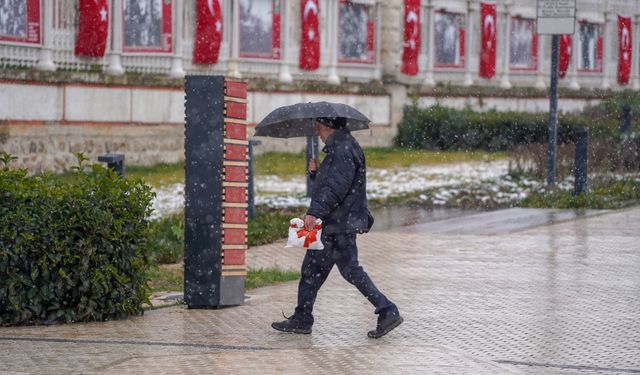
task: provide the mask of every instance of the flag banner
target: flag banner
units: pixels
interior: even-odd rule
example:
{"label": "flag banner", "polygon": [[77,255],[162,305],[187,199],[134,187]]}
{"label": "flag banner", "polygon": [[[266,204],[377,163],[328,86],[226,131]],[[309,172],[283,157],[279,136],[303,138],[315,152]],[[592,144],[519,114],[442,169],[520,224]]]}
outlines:
{"label": "flag banner", "polygon": [[631,17],[626,17],[618,16],[619,51],[618,62],[618,75],[617,79],[619,84],[624,85],[628,83],[630,78],[632,55],[632,40]]}
{"label": "flag banner", "polygon": [[146,52],[159,53],[168,53],[172,52],[172,0],[123,0],[124,36],[124,46],[123,51],[135,53]]}
{"label": "flag banner", "polygon": [[496,24],[496,3],[481,3],[481,23],[482,27],[481,34],[480,64],[479,71],[479,76],[491,79],[495,74],[496,68],[496,37],[497,33]]}
{"label": "flag banner", "polygon": [[96,57],[100,57],[104,56],[107,42],[109,21],[109,10],[107,0],[79,0],[79,7],[78,29],[76,37],[75,54],[79,56]]}
{"label": "flag banner", "polygon": [[301,0],[301,22],[302,26],[301,35],[300,58],[299,65],[300,69],[307,70],[313,70],[318,69],[320,58],[320,45],[319,22],[319,7],[318,0]]}
{"label": "flag banner", "polygon": [[193,64],[216,64],[218,60],[223,31],[223,22],[222,13],[219,0],[197,0],[196,5],[196,25],[195,40],[193,56]]}
{"label": "flag banner", "polygon": [[4,0],[0,2],[0,41],[34,44],[40,44],[41,40],[40,13],[40,0]]}
{"label": "flag banner", "polygon": [[559,78],[562,79],[565,77],[569,67],[572,55],[572,34],[565,34],[560,36],[559,66]]}
{"label": "flag banner", "polygon": [[418,61],[421,41],[420,34],[421,29],[420,16],[420,0],[405,0],[404,7],[404,45],[402,59],[401,72],[407,75],[413,76],[417,75],[419,70]]}

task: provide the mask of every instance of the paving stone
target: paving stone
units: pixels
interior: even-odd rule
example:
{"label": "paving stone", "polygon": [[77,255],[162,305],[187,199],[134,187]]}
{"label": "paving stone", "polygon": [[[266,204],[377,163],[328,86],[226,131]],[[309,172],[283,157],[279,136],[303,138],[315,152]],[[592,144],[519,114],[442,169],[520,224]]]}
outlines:
{"label": "paving stone", "polygon": [[[485,234],[459,234],[398,230],[372,233],[358,237],[361,262],[379,288],[397,303],[406,321],[397,329],[379,340],[367,339],[366,332],[376,324],[372,306],[334,270],[318,296],[314,313],[316,318],[312,336],[284,334],[270,329],[270,322],[281,319],[281,312],[292,313],[296,298],[297,281],[251,290],[244,306],[214,310],[190,310],[179,306],[149,311],[143,316],[124,320],[82,324],[0,328],[0,373],[204,373],[294,373],[511,374],[640,374],[640,207],[512,232]],[[246,256],[251,267],[299,268],[303,252],[295,249],[283,249],[283,243],[252,248]]]}

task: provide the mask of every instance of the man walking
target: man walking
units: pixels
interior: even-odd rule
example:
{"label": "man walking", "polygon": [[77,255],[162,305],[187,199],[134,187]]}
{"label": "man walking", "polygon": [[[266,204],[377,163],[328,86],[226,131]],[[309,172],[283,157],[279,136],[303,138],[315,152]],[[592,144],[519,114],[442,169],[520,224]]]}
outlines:
{"label": "man walking", "polygon": [[356,243],[356,234],[368,232],[374,222],[367,209],[366,188],[366,171],[364,155],[362,149],[346,127],[345,118],[325,118],[317,119],[314,131],[322,140],[325,146],[322,151],[327,155],[318,169],[316,159],[311,161],[310,169],[313,185],[311,203],[304,220],[306,228],[311,231],[318,217],[323,221],[323,227],[321,240],[324,245],[324,250],[307,250],[302,266],[298,294],[298,302],[294,315],[281,322],[273,322],[272,327],[278,331],[306,334],[310,334],[314,320],[312,312],[317,293],[335,264],[343,277],[357,288],[374,306],[378,319],[376,328],[368,333],[369,338],[380,338],[403,322],[397,307],[378,290],[367,274],[359,264]]}

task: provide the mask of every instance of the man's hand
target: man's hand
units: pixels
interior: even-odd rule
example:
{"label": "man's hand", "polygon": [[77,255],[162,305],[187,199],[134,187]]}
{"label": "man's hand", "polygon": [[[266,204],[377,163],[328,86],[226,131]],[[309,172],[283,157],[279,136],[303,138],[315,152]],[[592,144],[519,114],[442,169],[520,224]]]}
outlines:
{"label": "man's hand", "polygon": [[318,160],[315,158],[311,159],[310,158],[309,167],[308,165],[309,171],[310,173],[314,173],[317,171],[318,167]]}
{"label": "man's hand", "polygon": [[310,215],[306,215],[305,214],[304,219],[305,228],[309,231],[313,230],[314,226],[315,228],[317,218],[314,216]]}

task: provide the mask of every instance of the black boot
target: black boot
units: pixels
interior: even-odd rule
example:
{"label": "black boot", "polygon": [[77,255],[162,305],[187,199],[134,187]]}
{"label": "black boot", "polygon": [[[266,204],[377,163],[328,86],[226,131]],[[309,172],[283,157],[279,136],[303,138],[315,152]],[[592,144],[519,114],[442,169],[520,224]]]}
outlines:
{"label": "black boot", "polygon": [[301,334],[311,334],[312,332],[311,326],[303,323],[296,319],[295,315],[290,317],[287,317],[283,315],[287,319],[280,322],[273,322],[271,326],[278,331],[294,333]]}
{"label": "black boot", "polygon": [[379,338],[385,335],[398,326],[403,322],[403,318],[400,315],[396,308],[393,312],[386,314],[382,314],[382,313],[378,316],[378,320],[377,324],[376,329],[368,332],[368,337],[373,338]]}

